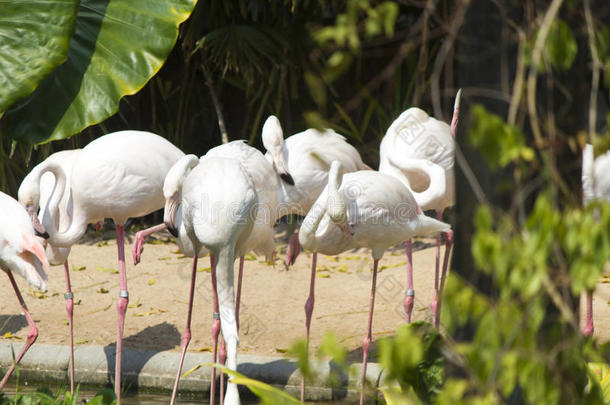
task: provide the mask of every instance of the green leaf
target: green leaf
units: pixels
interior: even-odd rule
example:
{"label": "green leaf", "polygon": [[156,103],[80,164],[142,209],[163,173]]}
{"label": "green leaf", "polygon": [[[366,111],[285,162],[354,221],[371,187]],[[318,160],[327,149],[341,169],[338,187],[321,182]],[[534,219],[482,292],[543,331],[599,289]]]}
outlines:
{"label": "green leaf", "polygon": [[544,50],[548,59],[553,67],[559,70],[568,70],[571,66],[574,60],[578,50],[578,46],[573,33],[569,26],[562,19],[556,19],[551,26],[546,41],[546,45]]}
{"label": "green leaf", "polygon": [[5,132],[11,138],[30,143],[42,143],[71,136],[91,125],[102,121],[115,113],[118,109],[119,100],[124,96],[136,93],[161,67],[176,42],[179,24],[187,18],[192,10],[196,0],[82,0],[78,9],[75,33],[70,43],[67,61],[56,69],[40,85],[33,94],[4,115]]}
{"label": "green leaf", "polygon": [[0,52],[0,112],[4,112],[15,102],[28,96],[35,90],[39,83],[67,58],[69,44],[75,25],[78,0],[7,0],[2,2],[0,18],[0,33],[2,52]]}
{"label": "green leaf", "polygon": [[298,400],[287,393],[279,389],[267,384],[247,377],[237,372],[220,365],[210,363],[205,365],[210,365],[230,375],[233,383],[246,386],[260,398],[263,405],[275,405],[294,404],[298,405],[303,403]]}

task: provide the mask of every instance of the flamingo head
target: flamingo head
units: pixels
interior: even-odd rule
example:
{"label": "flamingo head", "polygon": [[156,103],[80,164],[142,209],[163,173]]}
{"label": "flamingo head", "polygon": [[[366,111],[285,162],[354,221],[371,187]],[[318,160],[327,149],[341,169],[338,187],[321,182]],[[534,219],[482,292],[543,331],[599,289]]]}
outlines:
{"label": "flamingo head", "polygon": [[178,237],[178,230],[177,217],[179,212],[180,204],[180,200],[179,195],[180,194],[176,193],[166,199],[164,210],[164,222],[167,226],[168,231],[175,237]]}
{"label": "flamingo head", "polygon": [[50,238],[44,226],[40,222],[38,217],[40,196],[40,184],[33,181],[30,181],[27,175],[19,188],[18,193],[18,201],[26,210],[31,220],[34,229],[37,235],[44,238]]}
{"label": "flamingo head", "polygon": [[347,223],[347,212],[346,205],[339,191],[342,182],[343,170],[341,163],[335,160],[331,164],[329,174],[328,189],[327,212],[330,218],[334,223],[343,228]]}
{"label": "flamingo head", "polygon": [[293,177],[289,174],[287,163],[284,154],[284,140],[283,133],[279,119],[276,116],[272,115],[267,118],[262,129],[262,136],[263,144],[272,159],[275,170],[282,179],[284,181],[290,185],[294,185],[295,183]]}
{"label": "flamingo head", "polygon": [[181,215],[180,208],[182,196],[182,187],[184,180],[188,175],[192,169],[198,165],[200,161],[198,157],[192,154],[189,154],[182,157],[172,166],[166,175],[163,186],[163,192],[165,200],[164,217],[164,222],[167,226],[169,231],[174,237],[178,237],[178,221],[181,219],[177,217]]}

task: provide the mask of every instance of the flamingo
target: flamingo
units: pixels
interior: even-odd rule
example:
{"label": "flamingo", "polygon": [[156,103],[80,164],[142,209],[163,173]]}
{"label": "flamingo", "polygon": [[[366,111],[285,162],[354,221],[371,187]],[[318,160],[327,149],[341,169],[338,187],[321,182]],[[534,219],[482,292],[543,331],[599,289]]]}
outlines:
{"label": "flamingo", "polygon": [[[125,314],[129,300],[124,255],[124,224],[128,218],[146,215],[164,206],[162,188],[165,175],[173,164],[184,154],[167,140],[155,134],[139,131],[119,131],[101,137],[93,141],[80,151],[73,161],[69,187],[72,199],[72,216],[66,229],[50,233],[48,242],[57,247],[69,247],[80,239],[84,234],[88,223],[94,223],[107,218],[112,218],[116,226],[119,268],[120,290],[117,306],[118,316],[115,379],[115,389],[118,403],[120,403],[122,338]],[[47,172],[53,173],[56,183],[47,208],[54,219],[60,217],[59,210],[60,202],[66,191],[67,174],[57,162],[49,161],[34,183],[33,192],[40,189],[40,177]]]}
{"label": "flamingo", "polygon": [[[582,172],[583,202],[585,206],[590,202],[598,199],[610,203],[610,150],[594,159],[594,150],[592,144],[588,144],[583,148],[582,163]],[[593,316],[593,290],[585,294],[586,306],[586,321],[582,332],[584,336],[588,336],[592,335],[594,331]]]}
{"label": "flamingo", "polygon": [[0,211],[3,217],[0,229],[0,266],[7,274],[30,328],[25,343],[16,360],[9,368],[0,383],[0,390],[2,390],[14,370],[15,364],[19,363],[23,356],[36,340],[38,336],[38,330],[21,294],[13,276],[13,272],[17,272],[27,280],[27,282],[45,292],[47,278],[45,271],[49,271],[49,265],[43,245],[35,236],[35,231],[28,212],[15,200],[0,191]]}
{"label": "flamingo", "polygon": [[[175,164],[168,174],[164,184],[164,190],[166,201],[164,220],[172,234],[177,235],[179,230],[184,230],[192,245],[191,252],[199,252],[203,246],[211,252],[215,314],[212,328],[214,340],[214,353],[217,347],[218,331],[220,327],[227,346],[227,367],[232,370],[236,370],[236,358],[238,339],[238,333],[235,315],[234,280],[234,262],[237,256],[243,256],[248,248],[244,243],[249,239],[257,213],[258,198],[256,188],[248,172],[238,159],[205,155],[200,159],[193,155],[186,155]],[[182,338],[182,352],[171,401],[174,402],[184,358],[190,338],[190,325],[196,274],[197,257],[194,253],[187,319],[187,326]],[[226,404],[233,405],[240,403],[237,387],[230,377],[225,398]],[[214,372],[213,372],[211,393],[213,402],[214,388]]]}
{"label": "flamingo", "polygon": [[[328,185],[320,195],[302,223],[299,235],[300,244],[306,249],[329,255],[335,255],[350,249],[362,247],[371,247],[374,263],[367,334],[363,342],[363,361],[360,404],[364,401],[364,385],[367,363],[368,350],[372,337],[372,323],[378,263],[387,248],[403,242],[416,235],[428,235],[444,232],[450,232],[450,225],[424,215],[410,191],[402,183],[392,176],[374,171],[360,171],[343,175],[341,162],[334,161],[329,172]],[[310,293],[306,303],[306,338],[308,346],[311,318],[313,310],[316,267],[315,255],[312,261]],[[304,400],[304,379],[301,389],[301,400]]]}
{"label": "flamingo", "polygon": [[[55,180],[51,172],[42,173],[50,162],[58,163],[66,175],[66,183],[70,185],[70,175],[73,162],[81,150],[75,149],[56,152],[32,169],[22,182],[18,191],[18,200],[26,209],[35,224],[41,224],[44,233],[56,233],[60,228],[64,229],[68,226],[72,216],[72,200],[69,187],[65,188],[56,213],[51,213],[48,206],[49,198],[53,191]],[[74,366],[73,333],[73,320],[74,296],[72,292],[69,271],[68,259],[71,247],[57,247],[47,242],[45,250],[48,259],[51,265],[63,264],[66,283],[66,292],[64,296],[66,300],[66,311],[68,316],[70,359],[70,386],[71,394],[74,394]],[[40,222],[37,213],[42,206],[40,214],[42,222]]]}
{"label": "flamingo", "polygon": [[[243,243],[243,253],[250,251],[264,255],[268,261],[273,258],[275,251],[274,230],[273,226],[277,220],[279,199],[279,179],[276,175],[271,164],[267,161],[262,153],[255,148],[249,146],[242,140],[237,140],[210,149],[202,159],[215,157],[237,159],[250,177],[255,187],[258,199],[257,210],[250,236]],[[242,253],[239,262],[237,288],[235,301],[235,311],[236,327],[239,332],[239,314],[243,275],[244,257]],[[187,251],[187,256],[192,256],[192,248],[184,240],[185,229],[183,225],[178,232],[178,242],[182,250],[183,245]],[[220,355],[220,363],[224,363],[226,355],[224,346],[221,344]],[[166,197],[171,196],[171,191],[167,191]],[[208,251],[203,246],[202,251]],[[223,384],[221,379],[221,390]]]}
{"label": "flamingo", "polygon": [[[408,108],[390,126],[380,144],[380,162],[379,171],[393,176],[402,182],[411,192],[422,210],[435,210],[438,220],[442,220],[443,210],[455,204],[454,158],[455,154],[455,138],[459,114],[461,90],[456,95],[451,126],[430,116],[424,111],[416,107]],[[443,288],[452,241],[452,231],[447,234],[442,273],[439,274],[440,250],[440,236],[437,237],[434,295],[430,307],[433,317],[433,324],[438,327],[438,310],[439,292]],[[412,250],[411,239],[407,239],[406,244],[407,268],[407,287],[404,303],[407,324],[410,323],[415,293],[413,285],[412,266]]]}
{"label": "flamingo", "polygon": [[[342,164],[344,172],[352,172],[360,170],[370,170],[371,168],[364,164],[358,152],[353,146],[346,142],[345,138],[331,129],[320,130],[314,129],[309,129],[291,136],[284,140],[281,124],[277,117],[270,115],[263,125],[262,133],[263,145],[267,151],[266,158],[272,163],[278,174],[284,181],[279,183],[280,189],[279,217],[290,214],[306,215],[328,182],[328,172],[332,161],[337,160]],[[285,261],[287,267],[293,264],[300,251],[297,231],[291,237],[288,244]],[[289,173],[293,182],[287,181],[283,178],[285,173]]]}
{"label": "flamingo", "polygon": [[[241,140],[237,140],[211,149],[206,153],[205,157],[221,157],[238,159],[250,177],[256,189],[258,200],[258,207],[252,230],[248,239],[244,242],[245,252],[252,251],[260,255],[264,255],[267,261],[272,260],[275,253],[274,226],[279,216],[280,188],[280,181],[277,177],[272,165],[267,161],[262,153]],[[236,323],[239,330],[239,311],[244,261],[245,256],[241,255],[239,265],[236,304]],[[282,179],[286,178],[279,174]]]}

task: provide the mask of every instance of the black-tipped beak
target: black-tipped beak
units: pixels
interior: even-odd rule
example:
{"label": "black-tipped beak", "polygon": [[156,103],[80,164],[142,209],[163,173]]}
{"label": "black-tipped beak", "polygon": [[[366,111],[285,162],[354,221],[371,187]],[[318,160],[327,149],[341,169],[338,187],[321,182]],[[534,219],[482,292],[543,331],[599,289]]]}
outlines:
{"label": "black-tipped beak", "polygon": [[178,238],[178,232],[176,228],[171,224],[167,224],[166,222],[167,228],[167,229],[171,234],[173,236],[176,238]]}
{"label": "black-tipped beak", "polygon": [[32,209],[28,209],[28,212],[30,216],[31,220],[36,236],[43,237],[41,238],[48,239],[49,235],[45,228],[40,222],[38,218],[37,213]]}
{"label": "black-tipped beak", "polygon": [[295,184],[294,180],[290,174],[288,173],[281,173],[280,176],[283,181],[284,181],[288,184],[294,186]]}

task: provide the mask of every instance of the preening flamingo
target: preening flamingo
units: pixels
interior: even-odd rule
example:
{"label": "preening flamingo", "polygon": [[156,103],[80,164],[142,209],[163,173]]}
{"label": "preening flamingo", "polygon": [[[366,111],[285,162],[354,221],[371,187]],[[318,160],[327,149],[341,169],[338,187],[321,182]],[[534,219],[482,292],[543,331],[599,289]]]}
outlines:
{"label": "preening flamingo", "polygon": [[47,277],[44,270],[49,271],[49,264],[42,243],[37,239],[30,215],[17,201],[0,191],[0,211],[2,218],[0,229],[0,268],[5,271],[13,288],[30,328],[24,346],[0,382],[0,390],[2,390],[16,365],[38,337],[38,330],[21,294],[13,276],[13,272],[20,274],[32,285],[41,290],[45,291]]}
{"label": "preening flamingo", "polygon": [[[330,129],[323,130],[309,129],[291,136],[284,140],[281,125],[277,117],[270,115],[266,121],[262,130],[263,143],[267,151],[266,157],[274,166],[280,176],[286,171],[290,174],[294,184],[287,182],[280,182],[280,212],[279,217],[290,214],[306,215],[328,182],[328,173],[332,161],[337,160],[342,164],[344,173],[370,169],[362,160],[357,150],[345,140],[343,136]],[[287,266],[292,265],[299,253],[298,235],[296,231],[291,237],[287,249],[285,261]]]}
{"label": "preening flamingo", "polygon": [[[329,255],[335,255],[350,249],[361,247],[371,247],[374,264],[367,334],[363,343],[363,359],[361,405],[363,400],[368,350],[372,336],[372,322],[378,262],[382,257],[386,249],[417,235],[425,236],[450,231],[450,225],[424,215],[410,191],[394,177],[375,171],[360,171],[343,175],[341,163],[333,161],[329,174],[328,185],[320,195],[302,223],[299,235],[300,244],[306,249]],[[306,314],[306,338],[309,343],[310,322],[313,311],[316,267],[316,256],[312,261],[310,293],[305,306]],[[304,401],[304,381],[300,398]]]}
{"label": "preening flamingo", "polygon": [[[124,257],[124,225],[128,218],[146,215],[164,206],[164,199],[162,189],[166,173],[177,160],[185,154],[164,138],[151,133],[139,131],[120,131],[103,136],[89,143],[76,157],[73,162],[69,187],[72,195],[72,217],[68,227],[53,234],[49,234],[48,242],[57,247],[69,247],[80,239],[84,234],[88,223],[94,223],[107,218],[112,218],[116,226],[119,264],[120,294],[117,305],[118,321],[115,378],[115,391],[120,404],[121,361],[122,341],[125,314],[129,300]],[[48,205],[49,212],[57,219],[60,203],[65,191],[67,175],[59,164],[50,161],[40,175],[49,171],[55,175],[56,184]]]}
{"label": "preening flamingo", "polygon": [[[586,144],[583,150],[582,161],[582,175],[583,199],[583,205],[586,205],[592,201],[597,200],[602,200],[610,204],[610,150],[595,159],[593,146],[590,144]],[[594,331],[593,316],[593,290],[585,294],[586,306],[586,320],[582,333],[586,336],[592,335]]]}
{"label": "preening flamingo", "polygon": [[[217,347],[218,327],[222,329],[223,337],[227,345],[227,368],[236,370],[236,356],[238,340],[238,333],[235,316],[234,285],[234,262],[236,257],[245,254],[247,248],[245,243],[250,236],[256,216],[258,200],[256,188],[244,166],[237,159],[209,156],[205,156],[199,159],[194,155],[187,155],[177,162],[167,176],[164,187],[167,198],[164,220],[173,234],[177,234],[182,226],[191,242],[193,252],[199,252],[202,247],[209,249],[212,260],[212,279],[215,297],[215,320],[213,324],[214,346]],[[194,255],[187,321],[187,325],[182,340],[182,353],[171,402],[175,400],[176,391],[187,346],[190,340],[190,325],[196,274],[197,255]],[[238,388],[229,378],[225,400],[228,405],[240,404]]]}
{"label": "preening flamingo", "polygon": [[[380,144],[380,162],[379,171],[394,176],[409,188],[422,210],[436,210],[438,220],[441,220],[444,209],[455,204],[454,159],[455,153],[455,138],[459,114],[461,90],[456,95],[451,126],[430,116],[418,107],[407,108],[390,126]],[[434,325],[438,327],[438,307],[439,293],[444,283],[452,241],[452,233],[447,233],[445,255],[442,272],[440,272],[440,235],[437,239],[434,297],[430,305]],[[415,296],[412,273],[411,240],[406,241],[407,269],[407,289],[404,303],[407,322],[410,322]]]}
{"label": "preening flamingo", "polygon": [[[18,200],[26,209],[33,219],[33,223],[37,222],[42,225],[46,235],[57,233],[61,229],[67,229],[72,218],[72,199],[69,185],[72,166],[75,159],[82,149],[76,149],[56,152],[32,169],[28,175],[23,179],[18,192]],[[71,247],[58,247],[48,242],[45,249],[48,260],[53,265],[63,264],[66,283],[66,292],[64,296],[66,300],[66,311],[68,316],[70,359],[70,388],[72,395],[74,392],[74,360],[73,337],[73,320],[74,296],[72,292],[69,272],[68,259]],[[57,210],[52,213],[49,208],[49,200],[55,186],[55,179],[52,173],[45,170],[51,161],[61,167],[66,176],[66,186],[61,196]]]}

